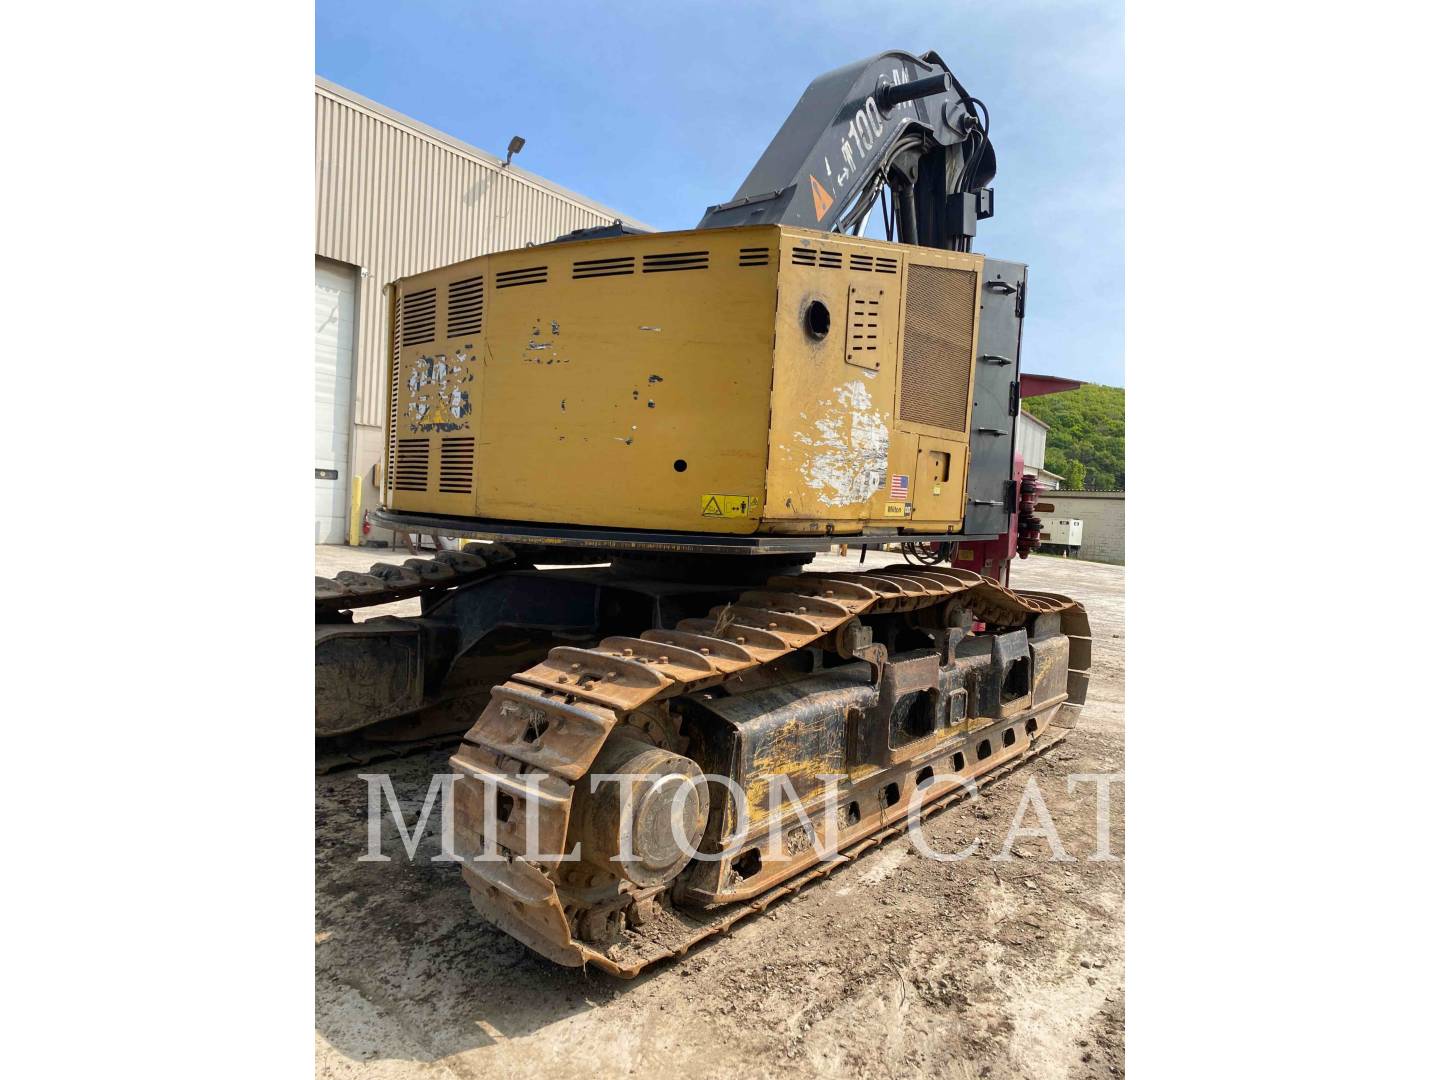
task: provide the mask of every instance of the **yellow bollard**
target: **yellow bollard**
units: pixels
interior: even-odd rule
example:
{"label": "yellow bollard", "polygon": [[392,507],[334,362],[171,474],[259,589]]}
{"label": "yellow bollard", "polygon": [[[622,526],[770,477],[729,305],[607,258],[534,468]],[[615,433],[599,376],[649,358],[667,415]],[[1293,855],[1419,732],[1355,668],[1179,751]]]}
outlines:
{"label": "yellow bollard", "polygon": [[357,474],[353,479],[349,521],[349,527],[348,542],[349,546],[360,546],[361,538],[362,492],[362,478]]}

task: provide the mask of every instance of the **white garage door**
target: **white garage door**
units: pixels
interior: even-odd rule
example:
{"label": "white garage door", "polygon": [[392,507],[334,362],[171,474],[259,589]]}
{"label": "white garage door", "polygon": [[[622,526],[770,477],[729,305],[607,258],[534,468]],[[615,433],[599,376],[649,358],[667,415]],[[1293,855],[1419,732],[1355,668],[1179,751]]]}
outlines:
{"label": "white garage door", "polygon": [[317,258],[315,285],[315,362],[316,366],[315,467],[315,543],[344,543],[348,526],[348,495],[351,485],[349,455],[354,378],[355,306],[355,273],[352,269]]}

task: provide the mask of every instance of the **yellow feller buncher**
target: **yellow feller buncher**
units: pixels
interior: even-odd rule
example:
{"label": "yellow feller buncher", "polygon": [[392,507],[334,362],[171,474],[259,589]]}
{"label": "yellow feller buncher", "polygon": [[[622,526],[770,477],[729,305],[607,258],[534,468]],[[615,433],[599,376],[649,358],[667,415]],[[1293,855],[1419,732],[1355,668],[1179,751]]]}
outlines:
{"label": "yellow feller buncher", "polygon": [[[886,52],[813,81],[732,201],[710,208],[696,230],[645,235],[618,224],[429,271],[393,282],[388,445],[380,528],[469,538],[464,550],[317,581],[317,745],[322,767],[354,763],[465,734],[454,756],[455,848],[476,907],[492,922],[551,960],[628,975],[726,928],[903,828],[909,812],[930,813],[1055,744],[1083,705],[1091,650],[1084,608],[1064,596],[1008,589],[1008,562],[988,576],[963,567],[978,549],[1013,554],[1027,504],[1014,468],[1026,267],[973,253],[976,222],[991,215],[995,162],[986,107],[964,91],[937,55]],[[953,554],[952,566],[897,564],[836,574],[805,568],[837,542]],[[352,613],[408,596],[421,597],[421,617],[353,620]],[[876,210],[891,241],[860,235]]]}

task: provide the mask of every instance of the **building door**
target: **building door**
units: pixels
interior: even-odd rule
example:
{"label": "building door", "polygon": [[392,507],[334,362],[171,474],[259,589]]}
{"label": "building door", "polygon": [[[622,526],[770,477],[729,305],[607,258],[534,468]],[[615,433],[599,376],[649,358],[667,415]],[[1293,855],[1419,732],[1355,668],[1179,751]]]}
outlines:
{"label": "building door", "polygon": [[351,487],[350,460],[351,413],[354,393],[356,280],[354,268],[316,258],[314,321],[315,325],[315,543],[344,543],[347,535],[349,495]]}

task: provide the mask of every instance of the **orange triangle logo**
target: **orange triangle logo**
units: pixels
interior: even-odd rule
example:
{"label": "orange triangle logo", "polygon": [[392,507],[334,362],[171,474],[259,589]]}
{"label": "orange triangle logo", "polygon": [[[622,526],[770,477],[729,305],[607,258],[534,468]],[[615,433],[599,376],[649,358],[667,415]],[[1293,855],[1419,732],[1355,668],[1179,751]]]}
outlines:
{"label": "orange triangle logo", "polygon": [[809,178],[813,197],[817,222],[821,221],[833,204],[833,199],[812,173]]}

